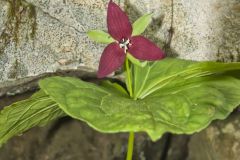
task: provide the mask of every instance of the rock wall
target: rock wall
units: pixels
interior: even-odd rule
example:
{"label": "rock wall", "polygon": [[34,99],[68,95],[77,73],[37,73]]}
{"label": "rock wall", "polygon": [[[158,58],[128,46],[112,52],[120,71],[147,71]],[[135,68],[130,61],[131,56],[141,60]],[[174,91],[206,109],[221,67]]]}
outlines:
{"label": "rock wall", "polygon": [[92,72],[96,70],[99,57],[104,46],[96,45],[96,44],[88,40],[86,33],[88,30],[96,28],[106,28],[105,24],[106,8],[107,1],[81,1],[58,1],[48,1],[44,0],[42,1],[9,0],[1,0],[0,3],[0,43],[0,88],[2,88],[14,85],[16,81],[18,82],[26,79],[31,80],[43,74],[56,72],[59,71],[67,71],[71,70]]}
{"label": "rock wall", "polygon": [[[1,96],[8,91],[4,88],[18,85],[32,80],[38,78],[47,73],[55,73],[61,71],[67,72],[68,71],[94,73],[97,69],[99,58],[104,46],[94,43],[87,38],[86,32],[91,29],[102,29],[106,30],[106,9],[108,0],[0,0],[0,80]],[[153,13],[153,22],[145,33],[145,35],[154,41],[170,55],[178,56],[180,58],[191,59],[200,61],[205,60],[236,61],[240,60],[240,44],[239,40],[240,10],[239,0],[204,0],[200,1],[190,0],[119,0],[117,1],[128,13],[132,22],[145,13]]]}

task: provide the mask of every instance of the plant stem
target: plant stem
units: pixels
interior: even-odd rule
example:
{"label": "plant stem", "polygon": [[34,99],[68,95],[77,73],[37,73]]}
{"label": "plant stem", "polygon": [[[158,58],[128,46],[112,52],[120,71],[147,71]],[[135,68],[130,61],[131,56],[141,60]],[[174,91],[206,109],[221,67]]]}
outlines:
{"label": "plant stem", "polygon": [[128,146],[127,159],[125,160],[132,160],[133,151],[134,143],[134,132],[130,132],[128,142]]}
{"label": "plant stem", "polygon": [[[126,56],[125,66],[126,64],[126,79],[125,79],[127,86],[127,88],[129,92],[131,98],[133,98],[132,80],[132,75],[130,70],[130,66],[128,58]],[[130,132],[128,141],[128,145],[127,158],[126,160],[132,160],[133,151],[134,143],[134,132]]]}
{"label": "plant stem", "polygon": [[132,79],[130,71],[129,62],[128,58],[127,57],[125,62],[126,66],[126,73],[127,71],[126,79],[128,90],[131,98],[133,96],[132,85],[132,81],[131,77]]}

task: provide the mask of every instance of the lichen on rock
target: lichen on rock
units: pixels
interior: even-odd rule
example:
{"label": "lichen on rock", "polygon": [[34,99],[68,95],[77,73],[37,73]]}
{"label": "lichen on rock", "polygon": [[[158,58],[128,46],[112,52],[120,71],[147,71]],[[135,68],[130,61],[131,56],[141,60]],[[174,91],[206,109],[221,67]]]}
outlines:
{"label": "lichen on rock", "polygon": [[[4,0],[8,5],[7,14],[7,18],[5,23],[3,27],[3,31],[0,35],[0,42],[2,42],[0,45],[0,54],[4,51],[5,47],[12,41],[14,42],[16,46],[18,45],[20,37],[24,37],[27,39],[31,38],[32,39],[34,38],[36,31],[37,27],[36,18],[36,11],[34,5],[23,0]],[[29,27],[30,25],[30,32],[26,35],[20,35],[20,29],[22,24],[26,24],[27,23]]]}
{"label": "lichen on rock", "polygon": [[240,62],[240,43],[239,39],[240,35],[240,28],[239,30],[240,22],[240,4],[238,0],[233,0],[231,3],[227,2],[221,2],[218,6],[218,11],[224,14],[221,18],[220,16],[221,22],[221,32],[222,38],[220,39],[217,57],[218,57],[217,61],[224,62]]}

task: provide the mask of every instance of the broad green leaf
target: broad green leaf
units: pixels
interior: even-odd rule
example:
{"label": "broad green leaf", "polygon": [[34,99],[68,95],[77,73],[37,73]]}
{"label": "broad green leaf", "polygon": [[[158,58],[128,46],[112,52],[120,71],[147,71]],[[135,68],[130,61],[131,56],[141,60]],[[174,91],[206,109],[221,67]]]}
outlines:
{"label": "broad green leaf", "polygon": [[159,138],[166,132],[181,134],[183,133],[188,134],[199,131],[207,126],[213,119],[223,119],[236,107],[240,104],[240,80],[229,76],[224,76],[219,74],[209,77],[195,77],[182,82],[177,85],[169,85],[168,88],[162,88],[152,93],[143,99],[135,100],[131,99],[125,94],[118,90],[113,88],[109,89],[104,87],[81,81],[81,80],[73,78],[53,77],[40,81],[40,86],[59,106],[65,113],[74,118],[84,121],[94,128],[99,131],[108,133],[127,132],[139,132],[143,131],[148,133],[152,140],[156,140]]}
{"label": "broad green leaf", "polygon": [[146,14],[144,15],[138,19],[133,23],[133,31],[132,35],[134,36],[142,34],[150,23],[152,19],[152,14]]}
{"label": "broad green leaf", "polygon": [[47,96],[44,92],[40,91],[39,92],[35,94],[30,98],[13,104],[9,106],[4,108],[0,113],[0,146],[13,136],[21,134],[31,128],[35,126],[40,126],[44,125],[57,118],[61,117],[65,115],[64,113],[58,106],[55,102],[51,100],[49,96]]}
{"label": "broad green leaf", "polygon": [[[207,77],[199,77],[183,81],[179,84],[175,86],[174,84],[170,87],[162,88],[149,95],[142,100],[150,107],[153,112],[153,116],[156,121],[162,122],[161,126],[160,124],[156,125],[156,128],[162,128],[162,132],[166,132],[166,131],[179,134],[191,134],[199,131],[203,129],[209,125],[212,120],[219,119],[225,119],[240,103],[240,80],[232,77],[225,76],[219,75]],[[151,134],[153,134],[157,137],[157,132]]]}
{"label": "broad green leaf", "polygon": [[154,63],[147,66],[143,68],[136,66],[134,68],[134,72],[135,76],[133,81],[134,85],[134,97],[142,99],[153,92],[164,87],[170,86],[176,83],[180,83],[192,78],[196,77],[209,76],[215,74],[219,74],[227,71],[231,71],[235,70],[240,72],[240,63],[237,62],[233,63],[208,62],[196,62],[192,61],[173,58],[165,58],[165,59]]}
{"label": "broad green leaf", "polygon": [[88,37],[94,41],[98,42],[99,43],[104,43],[108,44],[114,42],[114,39],[107,33],[103,31],[99,30],[92,30],[87,32]]}

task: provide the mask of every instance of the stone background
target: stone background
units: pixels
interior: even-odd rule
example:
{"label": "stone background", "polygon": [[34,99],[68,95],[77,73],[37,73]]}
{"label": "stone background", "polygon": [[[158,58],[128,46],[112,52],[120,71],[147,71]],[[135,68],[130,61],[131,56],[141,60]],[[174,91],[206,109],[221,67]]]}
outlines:
{"label": "stone background", "polygon": [[[86,35],[87,30],[100,29],[106,30],[106,9],[108,0],[0,0],[0,98],[0,108],[5,106],[15,101],[26,97],[24,91],[28,94],[37,89],[37,80],[53,74],[75,76],[87,79],[94,79],[101,53],[104,47],[89,40]],[[145,13],[153,13],[153,21],[145,33],[147,37],[158,44],[170,56],[201,61],[209,60],[220,61],[240,61],[240,0],[203,0],[199,1],[193,0],[115,0],[129,15],[132,22]],[[9,160],[42,160],[47,159],[51,160],[60,159],[68,160],[85,159],[123,159],[126,148],[127,134],[111,135],[99,134],[80,122],[63,119],[43,128],[36,128],[23,135],[12,140],[0,150],[0,159]],[[198,134],[191,136],[177,136],[168,134],[158,142],[153,143],[143,134],[138,137],[135,159],[164,160],[179,160],[183,159],[192,160],[238,160],[238,153],[240,149],[238,111],[225,121],[216,122],[207,129]]]}
{"label": "stone background", "polygon": [[[89,40],[86,35],[87,31],[93,29],[101,29],[106,30],[106,9],[108,0],[0,0],[0,96],[9,91],[6,87],[12,87],[46,75],[47,74],[62,71],[88,72],[95,73],[97,68],[100,56],[104,46],[95,43]],[[153,22],[145,33],[148,38],[154,41],[167,52],[168,55],[173,55],[181,58],[197,60],[240,61],[240,43],[239,39],[240,35],[239,27],[240,23],[240,7],[239,0],[203,0],[199,1],[191,0],[118,0],[117,2],[124,8],[129,15],[132,22],[145,13],[154,13]]]}

